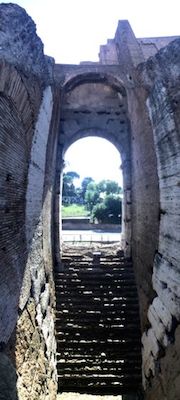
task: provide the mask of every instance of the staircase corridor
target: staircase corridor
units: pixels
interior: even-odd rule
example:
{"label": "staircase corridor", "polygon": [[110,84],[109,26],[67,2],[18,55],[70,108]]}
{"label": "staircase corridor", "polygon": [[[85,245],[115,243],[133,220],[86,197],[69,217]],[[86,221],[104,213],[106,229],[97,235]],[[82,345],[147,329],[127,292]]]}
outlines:
{"label": "staircase corridor", "polygon": [[122,251],[119,255],[103,255],[96,253],[86,256],[76,254],[72,255],[63,254],[61,270],[55,274],[57,311],[56,312],[56,327],[58,359],[57,369],[58,373],[59,391],[100,394],[112,394],[135,393],[141,388],[141,360],[140,335],[137,292],[134,277],[131,260],[124,258]]}

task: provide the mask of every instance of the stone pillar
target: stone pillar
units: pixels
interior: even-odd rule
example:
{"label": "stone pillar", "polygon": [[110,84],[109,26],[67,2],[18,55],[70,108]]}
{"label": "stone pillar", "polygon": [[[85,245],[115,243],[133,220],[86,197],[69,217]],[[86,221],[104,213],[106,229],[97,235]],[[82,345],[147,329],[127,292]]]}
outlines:
{"label": "stone pillar", "polygon": [[63,182],[62,177],[64,165],[63,154],[63,147],[59,142],[58,145],[57,149],[56,168],[55,189],[54,214],[54,238],[55,260],[55,270],[59,270],[61,262],[61,241],[62,221],[61,215],[62,193],[62,186]]}
{"label": "stone pillar", "polygon": [[122,164],[123,178],[123,194],[122,215],[122,243],[126,258],[127,256],[128,258],[131,254],[131,228],[132,230],[131,223],[131,172],[130,174],[131,169],[130,165],[130,160],[124,160]]}

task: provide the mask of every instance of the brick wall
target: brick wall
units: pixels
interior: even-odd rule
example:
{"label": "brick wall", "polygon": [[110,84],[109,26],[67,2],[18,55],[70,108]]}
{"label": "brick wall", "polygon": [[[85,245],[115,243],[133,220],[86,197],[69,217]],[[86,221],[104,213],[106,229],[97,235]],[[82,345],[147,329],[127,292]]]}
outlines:
{"label": "brick wall", "polygon": [[[53,92],[49,85],[51,81],[49,61],[44,57],[42,43],[36,35],[34,23],[21,8],[15,5],[1,5],[0,10],[1,29],[0,38],[1,45],[0,64],[0,214],[1,221],[0,230],[0,256],[1,260],[0,305],[1,324],[0,329],[0,397],[14,399],[56,399],[56,366],[55,355],[56,349],[54,335],[54,290],[52,264],[52,253],[48,255],[43,246],[44,224],[48,225],[47,220],[44,216],[44,209],[47,205],[47,197],[51,199],[53,181],[51,172],[48,181],[45,180],[47,167],[47,155],[54,151],[49,139],[50,131],[54,137],[52,120],[53,104]],[[50,238],[49,245],[51,248],[51,234],[49,224],[46,233]],[[53,156],[49,160],[48,170],[53,168]],[[51,215],[52,200],[48,204]],[[33,54],[32,42],[36,49]],[[39,48],[38,58],[36,52]]]}

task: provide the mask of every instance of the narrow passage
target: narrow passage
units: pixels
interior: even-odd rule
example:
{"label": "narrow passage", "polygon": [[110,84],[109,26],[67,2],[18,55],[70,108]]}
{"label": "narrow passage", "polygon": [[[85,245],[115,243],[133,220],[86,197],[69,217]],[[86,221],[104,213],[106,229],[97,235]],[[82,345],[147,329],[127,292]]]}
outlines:
{"label": "narrow passage", "polygon": [[55,276],[56,288],[56,323],[58,384],[59,392],[73,392],[76,399],[79,393],[106,395],[120,395],[126,393],[135,393],[139,391],[141,386],[141,351],[137,293],[131,259],[125,258],[123,252],[116,246],[97,245],[90,248],[80,245],[67,247],[67,243],[62,256],[62,264]]}

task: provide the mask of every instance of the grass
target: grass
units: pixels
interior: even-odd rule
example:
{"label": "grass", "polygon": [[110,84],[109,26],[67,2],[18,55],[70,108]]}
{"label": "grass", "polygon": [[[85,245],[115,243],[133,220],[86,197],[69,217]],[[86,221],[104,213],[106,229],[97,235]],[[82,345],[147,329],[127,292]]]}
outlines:
{"label": "grass", "polygon": [[62,217],[85,217],[89,215],[88,211],[86,210],[84,205],[71,204],[71,205],[66,206],[62,206]]}

